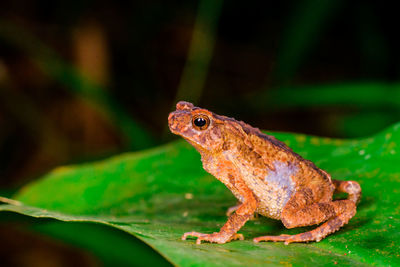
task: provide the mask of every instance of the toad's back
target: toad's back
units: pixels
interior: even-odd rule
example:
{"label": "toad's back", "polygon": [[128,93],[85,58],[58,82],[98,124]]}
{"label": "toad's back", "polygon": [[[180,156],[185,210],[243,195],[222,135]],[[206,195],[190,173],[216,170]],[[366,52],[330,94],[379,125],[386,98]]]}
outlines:
{"label": "toad's back", "polygon": [[[279,219],[283,208],[287,202],[298,190],[307,189],[315,202],[323,202],[331,200],[334,189],[329,175],[309,161],[304,159],[293,151],[283,143],[271,136],[264,134],[256,128],[254,128],[242,122],[235,121],[230,123],[235,126],[237,132],[228,134],[222,155],[221,160],[232,163],[230,169],[234,168],[259,201],[258,213],[272,218]],[[228,186],[236,196],[235,189]]]}

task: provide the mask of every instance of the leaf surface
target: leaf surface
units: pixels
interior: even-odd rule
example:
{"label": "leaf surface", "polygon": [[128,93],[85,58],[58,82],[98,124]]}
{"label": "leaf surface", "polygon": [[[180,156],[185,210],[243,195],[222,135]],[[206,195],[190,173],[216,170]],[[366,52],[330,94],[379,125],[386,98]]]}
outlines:
{"label": "leaf surface", "polygon": [[148,244],[175,265],[184,266],[212,266],[269,264],[274,265],[358,265],[400,265],[399,233],[400,223],[399,187],[400,177],[400,123],[372,137],[356,140],[345,140],[322,138],[298,134],[278,133],[273,135],[285,142],[304,157],[313,161],[321,168],[329,172],[334,179],[355,180],[361,184],[363,195],[356,215],[346,226],[318,243],[284,245],[280,243],[253,243],[252,238],[262,235],[273,235],[299,233],[314,227],[287,230],[279,221],[261,217],[247,223],[240,231],[245,237],[245,241],[236,241],[221,245],[205,243],[197,246],[193,240],[182,241],[180,237],[186,231],[196,231],[210,233],[219,230],[226,220],[225,210],[237,202],[226,187],[202,169],[199,154],[188,144],[183,141],[174,142],[154,149],[121,155],[99,162],[73,166],[59,167],[41,179],[24,187],[14,196],[14,200],[1,199],[8,204],[0,205],[0,210],[11,211],[35,217],[53,218],[58,220],[101,223],[130,233]]}

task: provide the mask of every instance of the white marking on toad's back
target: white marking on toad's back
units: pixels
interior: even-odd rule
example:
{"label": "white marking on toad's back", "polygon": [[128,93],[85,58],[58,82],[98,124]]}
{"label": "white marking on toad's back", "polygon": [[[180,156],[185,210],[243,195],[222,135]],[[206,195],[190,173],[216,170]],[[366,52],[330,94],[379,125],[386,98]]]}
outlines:
{"label": "white marking on toad's back", "polygon": [[297,172],[298,168],[294,165],[289,165],[286,163],[279,161],[274,161],[273,165],[274,165],[275,170],[270,170],[268,174],[265,176],[264,181],[265,182],[269,184],[275,184],[273,185],[289,193],[285,195],[285,199],[283,201],[283,205],[285,205],[287,201],[288,201],[294,190],[295,185],[291,177],[293,175]]}

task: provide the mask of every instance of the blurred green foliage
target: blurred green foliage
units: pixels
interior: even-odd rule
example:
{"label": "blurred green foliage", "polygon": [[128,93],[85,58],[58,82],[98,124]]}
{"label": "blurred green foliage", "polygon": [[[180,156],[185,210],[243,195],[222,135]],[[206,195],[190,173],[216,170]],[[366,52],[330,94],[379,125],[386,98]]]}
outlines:
{"label": "blurred green foliage", "polygon": [[279,48],[280,52],[278,56],[275,74],[278,84],[284,84],[289,82],[293,79],[301,64],[312,51],[322,33],[326,29],[329,24],[330,20],[337,11],[343,1],[337,0],[304,0],[298,2],[295,6],[288,24],[286,32],[283,38],[282,47]]}
{"label": "blurred green foliage", "polygon": [[[96,110],[104,116],[120,129],[122,133],[127,140],[127,148],[136,150],[145,148],[156,145],[155,140],[152,140],[152,134],[144,129],[128,115],[104,88],[97,88],[97,85],[78,73],[76,69],[63,61],[59,57],[52,49],[41,42],[22,28],[4,21],[0,21],[0,38],[2,38],[11,45],[23,51],[40,69],[44,73],[65,86],[66,89],[71,91],[76,97],[84,99],[89,104],[94,106]],[[25,111],[23,115],[26,116],[33,113]],[[36,115],[36,119],[40,120],[41,116]],[[26,104],[21,106],[27,106]]]}
{"label": "blurred green foliage", "polygon": [[[351,1],[316,0],[261,2],[248,4],[210,0],[165,2],[161,1],[120,3],[107,1],[101,3],[87,2],[54,2],[17,0],[1,3],[0,15],[0,185],[4,196],[8,196],[22,184],[39,177],[57,165],[93,160],[118,153],[157,146],[170,140],[172,136],[167,134],[166,117],[177,100],[189,100],[219,113],[241,119],[263,129],[301,132],[318,135],[353,138],[370,135],[400,120],[400,87],[398,82],[400,67],[397,32],[396,8],[390,4],[371,1]],[[105,251],[84,241],[75,241],[64,225],[56,223],[45,232],[78,246],[92,247],[103,262],[110,262],[113,258],[102,258]],[[92,53],[96,56],[81,59],[79,56]],[[108,78],[96,80],[96,72]],[[100,235],[95,229],[92,236]],[[98,58],[109,58],[103,62]]]}

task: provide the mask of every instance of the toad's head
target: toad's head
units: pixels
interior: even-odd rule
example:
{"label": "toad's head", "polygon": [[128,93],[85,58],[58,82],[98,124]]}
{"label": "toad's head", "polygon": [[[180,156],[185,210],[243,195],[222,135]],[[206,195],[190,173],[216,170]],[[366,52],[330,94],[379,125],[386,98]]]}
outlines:
{"label": "toad's head", "polygon": [[169,127],[172,133],[182,136],[186,140],[196,148],[200,152],[217,153],[215,152],[220,151],[224,143],[226,136],[225,117],[217,115],[205,109],[199,108],[188,102],[181,101],[176,104],[176,111],[170,113],[168,119]]}

